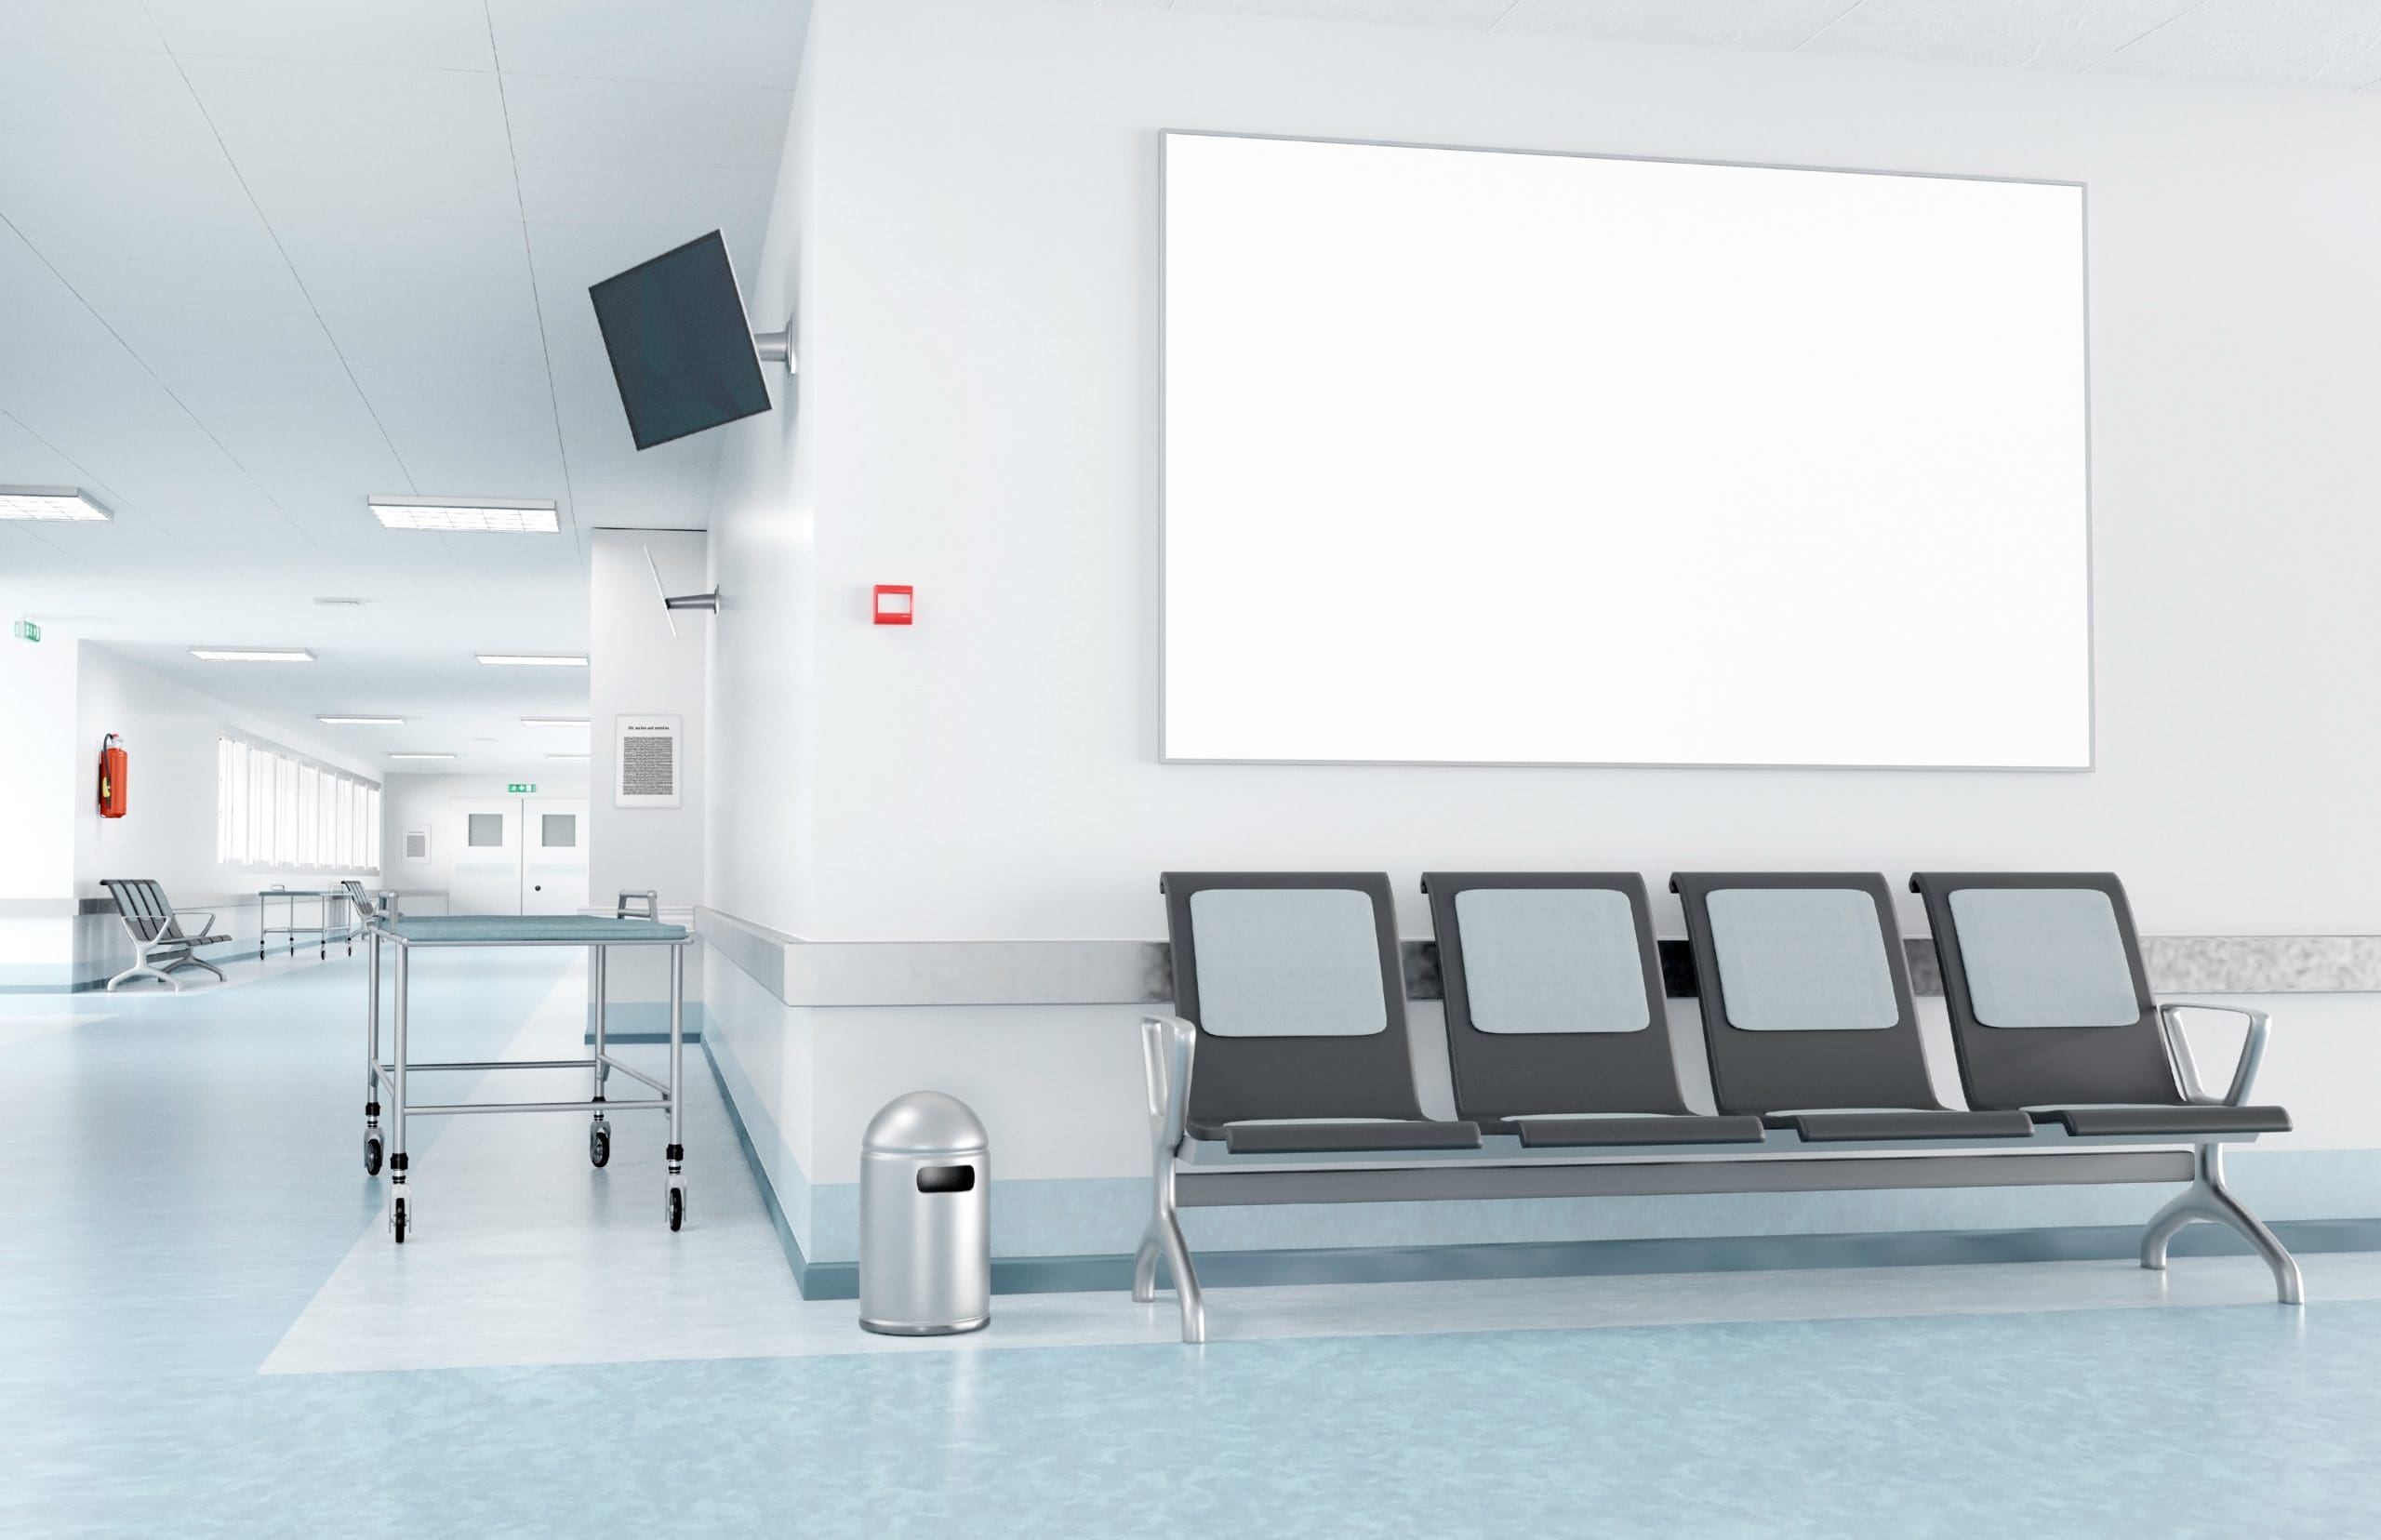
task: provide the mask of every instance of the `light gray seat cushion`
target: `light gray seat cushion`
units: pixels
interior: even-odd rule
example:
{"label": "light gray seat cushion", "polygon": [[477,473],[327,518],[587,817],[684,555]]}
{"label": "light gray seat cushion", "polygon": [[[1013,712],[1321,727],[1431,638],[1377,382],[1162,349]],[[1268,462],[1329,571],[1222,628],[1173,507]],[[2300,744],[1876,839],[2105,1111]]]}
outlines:
{"label": "light gray seat cushion", "polygon": [[1724,888],[1709,893],[1707,906],[1730,1027],[1749,1030],[1804,1031],[1890,1029],[1899,1020],[1899,1008],[1875,901],[1866,893],[1847,888]]}
{"label": "light gray seat cushion", "polygon": [[1224,1037],[1363,1036],[1386,1030],[1387,1014],[1372,900],[1362,891],[1332,888],[1209,888],[1191,894],[1190,906],[1199,969],[1200,1028]]}
{"label": "light gray seat cushion", "polygon": [[1462,928],[1464,965],[1471,1025],[1490,1033],[1633,1032],[1646,1029],[1651,1020],[1632,909],[1627,895],[1604,888],[1472,888],[1455,896]]}
{"label": "light gray seat cushion", "polygon": [[1975,1018],[1981,1025],[1998,1028],[2065,1028],[2132,1025],[2142,1016],[2118,921],[2109,896],[2095,888],[1964,888],[1949,895]]}

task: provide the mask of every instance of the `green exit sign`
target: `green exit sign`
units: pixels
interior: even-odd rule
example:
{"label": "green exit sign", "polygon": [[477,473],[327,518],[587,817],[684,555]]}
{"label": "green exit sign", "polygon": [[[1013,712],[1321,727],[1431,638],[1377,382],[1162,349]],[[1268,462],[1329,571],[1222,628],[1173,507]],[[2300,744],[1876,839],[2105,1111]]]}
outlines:
{"label": "green exit sign", "polygon": [[37,624],[30,620],[20,620],[15,623],[13,633],[18,639],[32,643],[38,643],[41,639],[41,630]]}
{"label": "green exit sign", "polygon": [[537,790],[536,783],[509,783],[507,792],[516,794],[534,794]]}

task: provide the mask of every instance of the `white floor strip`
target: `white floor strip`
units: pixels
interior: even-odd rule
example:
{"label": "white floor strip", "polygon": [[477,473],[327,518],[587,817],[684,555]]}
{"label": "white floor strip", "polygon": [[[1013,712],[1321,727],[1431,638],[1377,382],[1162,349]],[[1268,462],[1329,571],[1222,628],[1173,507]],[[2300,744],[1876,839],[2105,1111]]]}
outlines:
{"label": "white floor strip", "polygon": [[65,1013],[52,1012],[11,1012],[0,1017],[0,1048],[112,1018],[113,1012]]}
{"label": "white floor strip", "polygon": [[[584,1121],[572,1114],[450,1119],[416,1175],[423,1228],[401,1249],[377,1226],[358,1242],[260,1369],[274,1374],[1178,1343],[1171,1296],[1139,1307],[1119,1293],[996,1296],[991,1326],[965,1336],[924,1339],[881,1337],[858,1329],[855,1302],[800,1299],[710,1076],[689,1066],[686,1115],[692,1223],[676,1236],[663,1223],[662,1119],[647,1112],[616,1119],[613,1162],[601,1173],[586,1163]],[[1210,1334],[1216,1341],[1504,1330],[1586,1329],[1720,1322],[2220,1306],[2274,1309],[2268,1272],[2252,1257],[2185,1258],[2161,1275],[2121,1262],[1897,1268],[1209,1290]],[[2313,1300],[2381,1299],[2381,1255],[2349,1254],[2302,1258]],[[578,1028],[575,976],[505,1051],[513,1056],[565,1055]],[[525,1075],[491,1074],[474,1095],[525,1095]],[[662,1050],[639,1046],[637,1063],[658,1067]]]}

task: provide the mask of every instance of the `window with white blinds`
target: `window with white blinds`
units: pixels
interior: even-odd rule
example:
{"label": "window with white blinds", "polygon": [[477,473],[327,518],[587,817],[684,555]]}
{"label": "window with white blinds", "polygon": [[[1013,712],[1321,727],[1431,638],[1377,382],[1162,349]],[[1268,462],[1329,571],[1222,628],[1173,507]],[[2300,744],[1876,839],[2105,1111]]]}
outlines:
{"label": "window with white blinds", "polygon": [[219,737],[218,858],[226,865],[378,871],[380,862],[379,786],[264,744],[225,735]]}

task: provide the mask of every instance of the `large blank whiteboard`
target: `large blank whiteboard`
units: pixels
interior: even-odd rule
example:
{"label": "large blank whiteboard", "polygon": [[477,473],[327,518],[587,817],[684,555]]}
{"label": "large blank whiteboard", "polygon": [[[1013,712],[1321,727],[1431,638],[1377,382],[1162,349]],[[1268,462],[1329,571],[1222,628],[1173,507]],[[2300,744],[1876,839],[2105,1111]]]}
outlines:
{"label": "large blank whiteboard", "polygon": [[1164,138],[1164,757],[1178,760],[2036,767],[2089,767],[2091,690],[2082,188],[2055,184],[1170,134]]}

